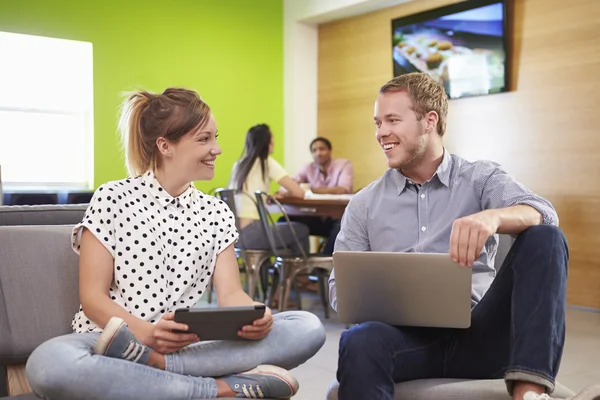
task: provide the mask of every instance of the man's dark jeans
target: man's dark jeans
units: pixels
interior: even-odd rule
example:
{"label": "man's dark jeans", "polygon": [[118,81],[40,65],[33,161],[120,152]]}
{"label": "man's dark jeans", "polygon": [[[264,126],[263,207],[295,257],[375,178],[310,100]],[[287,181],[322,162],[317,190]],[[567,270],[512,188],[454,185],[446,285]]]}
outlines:
{"label": "man's dark jeans", "polygon": [[553,226],[542,225],[528,228],[518,236],[489,290],[472,312],[472,323],[469,329],[447,329],[396,327],[377,322],[364,323],[353,327],[341,335],[337,377],[340,384],[338,399],[393,400],[395,383],[426,378],[491,379],[505,378],[510,394],[513,381],[523,380],[544,385],[549,392],[553,391],[563,350],[565,335],[565,313],[568,249],[566,240],[561,230]]}

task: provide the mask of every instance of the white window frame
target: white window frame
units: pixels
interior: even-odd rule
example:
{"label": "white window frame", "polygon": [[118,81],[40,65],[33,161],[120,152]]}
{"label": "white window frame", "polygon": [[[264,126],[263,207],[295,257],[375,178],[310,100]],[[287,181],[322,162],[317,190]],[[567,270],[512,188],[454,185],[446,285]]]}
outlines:
{"label": "white window frame", "polygon": [[[67,154],[72,151],[84,151],[83,165],[76,165],[75,168],[84,168],[84,182],[67,182],[59,181],[51,182],[43,181],[37,182],[33,181],[21,182],[10,181],[5,168],[2,168],[2,160],[0,160],[0,172],[5,176],[0,176],[0,186],[3,186],[4,191],[51,191],[86,190],[92,189],[94,184],[94,135],[93,94],[93,53],[92,44],[88,42],[77,42],[77,46],[86,53],[84,64],[89,65],[89,71],[84,71],[75,84],[81,84],[81,79],[85,80],[84,84],[87,89],[83,99],[76,101],[77,106],[67,105],[61,106],[60,101],[58,108],[52,108],[47,105],[39,106],[39,104],[23,104],[23,99],[15,105],[7,104],[7,101],[0,101],[0,113],[4,111],[21,113],[42,114],[61,116],[79,116],[83,121],[83,148],[65,150]],[[36,161],[27,158],[26,146],[36,145],[23,140],[23,148],[13,150],[23,155],[24,163],[31,165]],[[70,41],[63,39],[56,39],[44,37],[35,37],[35,39],[60,41],[61,45],[68,45]],[[6,38],[15,35],[31,40],[34,38],[29,35],[14,34],[6,32],[0,32]],[[29,90],[32,94],[45,88],[29,88],[25,87],[24,90]],[[68,143],[57,143],[58,146],[68,146]],[[0,60],[5,59],[2,54],[0,45]],[[38,163],[35,168],[43,168],[42,164]],[[56,66],[59,61],[53,60]],[[44,64],[39,66],[44,69]],[[63,62],[68,63],[69,59]]]}

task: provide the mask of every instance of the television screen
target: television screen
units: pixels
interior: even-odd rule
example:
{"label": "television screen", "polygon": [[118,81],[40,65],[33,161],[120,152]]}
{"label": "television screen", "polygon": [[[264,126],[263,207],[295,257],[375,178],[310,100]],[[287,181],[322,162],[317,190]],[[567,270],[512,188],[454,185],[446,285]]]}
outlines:
{"label": "television screen", "polygon": [[444,85],[449,98],[454,99],[464,97],[503,92],[507,90],[507,66],[505,4],[503,0],[471,0],[465,2],[406,17],[399,18],[392,21],[392,35],[394,76],[412,72],[425,72]]}

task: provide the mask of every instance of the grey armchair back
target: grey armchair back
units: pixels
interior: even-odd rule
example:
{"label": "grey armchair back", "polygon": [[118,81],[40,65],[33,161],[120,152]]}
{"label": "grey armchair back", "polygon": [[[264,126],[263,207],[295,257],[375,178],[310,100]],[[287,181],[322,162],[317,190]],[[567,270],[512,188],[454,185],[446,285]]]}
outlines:
{"label": "grey armchair back", "polygon": [[31,225],[74,225],[81,221],[89,204],[78,204],[76,205],[51,205],[21,206],[0,206],[0,226]]}
{"label": "grey armchair back", "polygon": [[[71,321],[79,306],[78,285],[78,257],[70,247],[70,243],[72,226],[0,226],[0,305],[0,375],[6,377],[6,366],[24,363],[35,348],[43,342],[51,338],[72,332]],[[6,383],[0,386],[0,397],[8,395]]]}

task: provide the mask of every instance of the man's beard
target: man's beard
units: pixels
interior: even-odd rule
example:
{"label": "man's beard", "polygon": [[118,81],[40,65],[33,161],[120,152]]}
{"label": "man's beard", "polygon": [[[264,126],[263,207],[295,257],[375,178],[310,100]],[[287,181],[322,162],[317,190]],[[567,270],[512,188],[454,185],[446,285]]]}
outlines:
{"label": "man's beard", "polygon": [[403,160],[401,160],[399,164],[393,167],[399,170],[411,168],[419,164],[419,163],[424,157],[426,151],[427,143],[427,136],[423,134],[423,129],[424,128],[420,127],[420,131],[416,142],[411,144],[408,148],[404,147],[404,151],[406,155]]}

